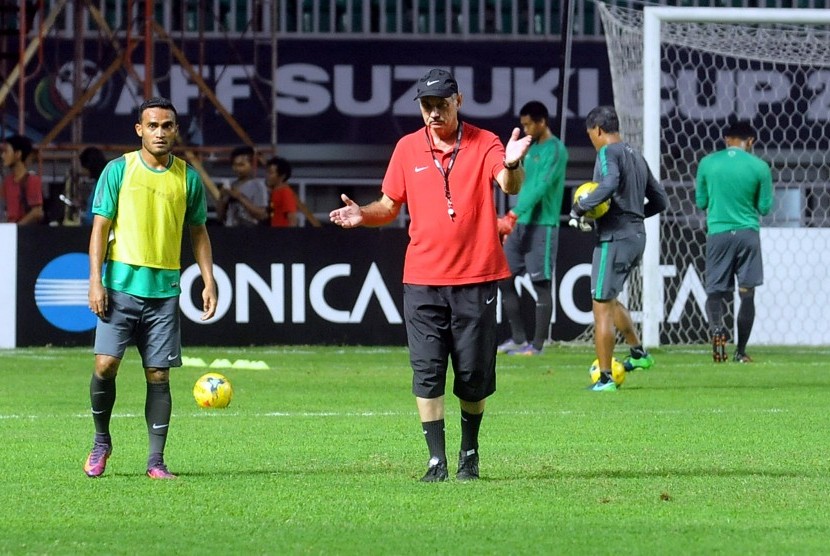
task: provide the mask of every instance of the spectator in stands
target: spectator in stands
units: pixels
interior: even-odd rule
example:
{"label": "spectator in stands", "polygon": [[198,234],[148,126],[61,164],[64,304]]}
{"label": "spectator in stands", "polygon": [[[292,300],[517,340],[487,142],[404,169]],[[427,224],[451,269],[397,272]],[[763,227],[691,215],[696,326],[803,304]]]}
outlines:
{"label": "spectator in stands", "polygon": [[769,164],[751,153],[756,135],[752,125],[745,121],[737,121],[727,127],[724,133],[726,148],[706,156],[701,160],[696,173],[696,205],[707,212],[707,227],[705,281],[707,297],[706,308],[713,348],[713,359],[718,363],[726,360],[727,333],[724,324],[724,307],[729,296],[733,295],[735,280],[737,281],[740,304],[737,315],[737,340],[734,361],[742,363],[752,362],[746,351],[755,316],[754,289],[763,283],[763,269],[760,239],[760,216],[768,214],[773,204],[772,176]]}
{"label": "spectator in stands", "polygon": [[381,199],[361,207],[344,194],[340,196],[345,206],[330,212],[330,221],[344,228],[385,225],[395,220],[405,202],[410,216],[410,241],[404,265],[404,312],[413,377],[413,390],[430,458],[423,482],[445,481],[448,477],[445,443],[445,393],[448,365],[451,359],[454,373],[453,392],[460,400],[461,442],[456,480],[473,480],[479,477],[478,435],[486,400],[496,389],[496,302],[498,281],[511,276],[497,233],[493,181],[507,194],[516,194],[525,176],[520,163],[530,145],[530,135],[519,139],[520,129],[514,129],[505,148],[496,135],[460,120],[459,113],[463,98],[451,73],[434,68],[418,81],[416,96],[425,126],[403,137],[396,145],[383,181]]}
{"label": "spectator in stands", "polygon": [[292,173],[292,167],[286,159],[279,157],[273,157],[266,162],[266,182],[271,191],[270,198],[270,226],[275,227],[296,227],[298,222],[297,215],[297,200],[296,195],[288,182]]}
{"label": "spectator in stands", "polygon": [[3,188],[6,204],[6,221],[22,225],[39,224],[44,219],[42,182],[41,177],[29,171],[27,161],[33,150],[33,144],[29,138],[21,135],[13,135],[4,139],[2,146],[2,159],[3,167],[8,171],[3,180]]}
{"label": "spectator in stands", "polygon": [[248,146],[242,146],[234,149],[230,157],[232,168],[237,177],[230,187],[222,189],[220,198],[217,202],[216,207],[219,220],[228,227],[245,226],[252,226],[262,223],[268,218],[269,192],[263,179],[256,177],[254,169],[254,161],[255,153],[253,148]]}
{"label": "spectator in stands", "polygon": [[[504,249],[512,276],[499,284],[504,309],[511,331],[511,338],[498,347],[500,353],[530,356],[541,354],[549,330],[553,308],[552,287],[558,248],[559,229],[568,152],[563,143],[551,131],[548,125],[549,114],[545,105],[537,101],[530,101],[521,108],[519,114],[524,132],[534,140],[525,158],[525,178],[515,206],[499,220],[499,230],[504,240]],[[515,287],[515,277],[529,274],[536,295],[535,329],[530,344],[520,309],[520,300]]]}
{"label": "spectator in stands", "polygon": [[625,361],[626,370],[637,368],[650,368],[653,364],[653,358],[642,345],[628,309],[617,299],[630,273],[641,261],[646,241],[644,219],[666,209],[668,202],[665,190],[652,174],[643,156],[621,138],[617,113],[612,106],[598,106],[590,111],[586,118],[586,129],[590,140],[597,152],[592,180],[599,184],[590,194],[575,201],[570,214],[569,225],[583,231],[592,231],[592,226],[584,217],[585,213],[610,199],[610,207],[606,214],[597,221],[597,243],[593,252],[591,282],[592,309],[595,323],[595,349],[601,373],[600,379],[591,387],[595,391],[616,391],[616,385],[612,377],[612,360],[618,330],[630,347],[630,354]]}
{"label": "spectator in stands", "polygon": [[87,147],[80,153],[79,158],[80,165],[87,179],[91,182],[91,189],[87,197],[86,205],[83,209],[82,224],[87,225],[92,225],[93,218],[92,207],[97,182],[108,162],[102,150],[96,147]]}

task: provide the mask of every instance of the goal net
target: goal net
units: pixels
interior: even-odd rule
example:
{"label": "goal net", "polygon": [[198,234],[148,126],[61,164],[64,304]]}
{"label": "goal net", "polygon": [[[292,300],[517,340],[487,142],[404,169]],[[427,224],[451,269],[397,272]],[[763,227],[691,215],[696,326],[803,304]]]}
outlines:
{"label": "goal net", "polygon": [[641,322],[646,345],[709,343],[703,284],[706,215],[695,207],[695,174],[700,158],[724,147],[722,132],[732,119],[750,120],[758,133],[754,153],[771,164],[776,196],[772,212],[761,220],[765,283],[756,292],[756,317],[751,344],[828,344],[822,310],[830,301],[824,279],[830,255],[830,172],[830,10],[647,7],[640,10],[598,3],[607,42],[615,102],[624,139],[642,150],[651,167],[666,188],[670,202],[667,212],[646,222],[649,242],[642,267],[629,283],[629,299],[634,317]]}

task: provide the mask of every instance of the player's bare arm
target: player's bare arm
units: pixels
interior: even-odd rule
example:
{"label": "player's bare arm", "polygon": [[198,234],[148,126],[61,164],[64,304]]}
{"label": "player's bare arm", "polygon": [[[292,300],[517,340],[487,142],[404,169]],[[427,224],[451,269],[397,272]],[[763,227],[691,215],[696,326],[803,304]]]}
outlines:
{"label": "player's bare arm", "polygon": [[111,220],[95,214],[93,222],[93,229],[90,237],[89,252],[89,282],[88,299],[90,311],[99,316],[103,316],[107,312],[108,296],[102,282],[102,272],[111,224]]}
{"label": "player's bare arm", "polygon": [[193,251],[194,257],[199,267],[204,284],[202,293],[203,305],[203,313],[201,317],[203,321],[208,320],[214,316],[217,308],[217,288],[213,273],[213,267],[212,248],[206,226],[204,225],[190,226],[191,242],[193,246]]}
{"label": "player's bare arm", "polygon": [[532,136],[529,135],[519,138],[521,131],[517,126],[513,130],[505,148],[505,158],[504,160],[505,168],[497,175],[496,180],[503,191],[508,194],[517,194],[521,188],[525,175],[524,170],[520,163],[526,154],[532,142]]}
{"label": "player's bare arm", "polygon": [[361,207],[346,195],[342,193],[341,198],[345,206],[334,210],[330,212],[330,221],[343,228],[352,228],[362,226],[372,227],[385,225],[396,219],[401,209],[401,204],[393,200],[384,194],[379,200]]}

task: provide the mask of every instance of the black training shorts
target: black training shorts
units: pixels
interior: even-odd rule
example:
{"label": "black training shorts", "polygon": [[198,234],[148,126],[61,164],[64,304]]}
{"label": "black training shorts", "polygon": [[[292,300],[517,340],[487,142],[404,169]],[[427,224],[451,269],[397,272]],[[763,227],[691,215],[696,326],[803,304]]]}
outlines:
{"label": "black training shorts", "polygon": [[452,361],[454,377],[453,392],[459,399],[470,402],[479,402],[495,392],[496,384],[495,370],[497,341],[496,326],[497,282],[459,286],[427,286],[404,284],[404,311],[413,377],[413,393],[418,397],[430,399],[445,395],[448,362]]}

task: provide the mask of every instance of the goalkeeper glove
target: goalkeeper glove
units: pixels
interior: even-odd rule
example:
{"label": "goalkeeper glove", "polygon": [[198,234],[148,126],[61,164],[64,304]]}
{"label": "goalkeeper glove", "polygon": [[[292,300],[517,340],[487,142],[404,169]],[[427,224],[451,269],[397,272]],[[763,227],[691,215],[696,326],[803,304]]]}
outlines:
{"label": "goalkeeper glove", "polygon": [[499,238],[503,242],[506,237],[511,234],[517,220],[517,216],[514,212],[510,211],[504,216],[497,219],[497,227]]}
{"label": "goalkeeper glove", "polygon": [[589,232],[593,230],[591,222],[584,217],[578,214],[575,208],[571,210],[569,217],[569,226],[577,229],[582,232]]}

